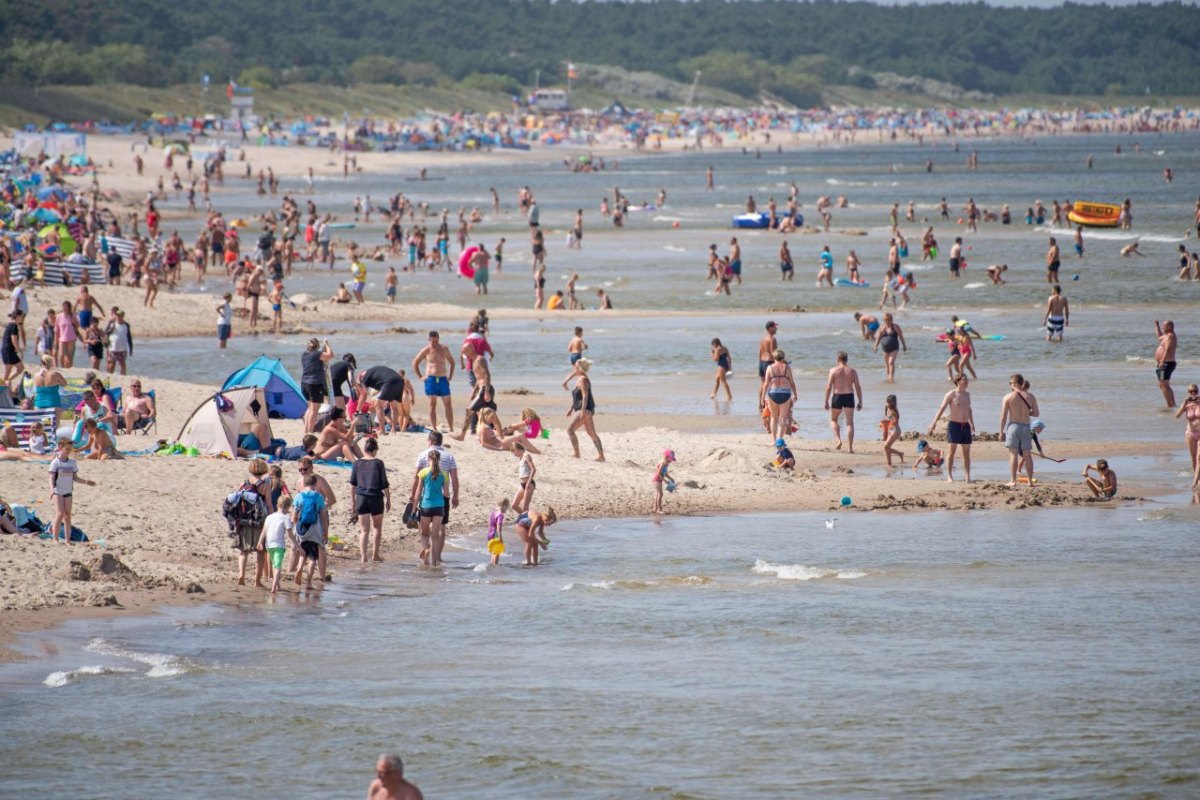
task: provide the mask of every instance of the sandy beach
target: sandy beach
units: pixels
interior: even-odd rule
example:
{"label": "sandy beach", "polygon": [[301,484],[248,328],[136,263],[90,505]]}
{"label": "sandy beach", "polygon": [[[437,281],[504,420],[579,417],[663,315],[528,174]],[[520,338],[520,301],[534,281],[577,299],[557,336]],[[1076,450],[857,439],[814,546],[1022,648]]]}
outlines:
{"label": "sandy beach", "polygon": [[[554,507],[562,520],[642,515],[650,509],[649,477],[663,448],[673,448],[679,456],[679,490],[668,498],[669,514],[698,515],[761,511],[826,511],[989,510],[1080,505],[1095,502],[1078,478],[1058,473],[1032,488],[1006,488],[1007,455],[1000,442],[982,441],[974,450],[974,484],[949,484],[936,475],[907,481],[876,475],[883,448],[875,432],[860,429],[857,453],[835,452],[829,440],[791,440],[800,465],[792,475],[769,466],[774,453],[761,432],[715,430],[709,421],[698,432],[691,417],[601,412],[597,419],[608,462],[588,462],[590,445],[583,436],[584,461],[574,460],[564,433],[555,429],[537,462],[542,475],[554,476],[538,489],[535,508]],[[92,614],[130,614],[164,603],[191,603],[251,598],[262,590],[234,586],[236,556],[219,513],[220,499],[240,482],[246,464],[216,459],[140,454],[112,463],[81,462],[81,474],[99,485],[78,488],[75,521],[92,538],[89,544],[66,546],[30,537],[4,537],[0,578],[0,645],[16,633]],[[127,308],[137,340],[214,335],[214,294],[160,292],[153,310],[142,306],[142,289],[93,285],[92,291],[103,305]],[[381,321],[403,326],[415,320],[458,319],[465,326],[475,307],[464,303],[331,304],[322,297],[299,295],[285,315],[285,334],[304,334],[342,323]],[[471,441],[454,444],[464,489],[452,529],[458,534],[482,529],[493,503],[515,487],[516,462],[510,454],[484,451]],[[359,170],[402,174],[486,165],[552,164],[564,153],[541,148],[528,153],[357,154]],[[131,139],[91,137],[88,151],[100,167],[102,188],[116,191],[126,211],[138,209],[140,196],[164,172],[161,157],[149,152],[143,178],[133,173]],[[318,176],[341,176],[341,156],[309,149],[245,147],[246,163],[296,179],[310,166]],[[159,438],[173,440],[189,413],[217,387],[139,375],[159,398]],[[52,516],[44,462],[3,464],[3,499],[30,502],[45,520]],[[402,506],[415,458],[425,447],[424,435],[407,434],[382,438],[380,455],[391,473],[395,500]],[[345,559],[357,559],[357,528],[348,520],[347,470],[329,466],[319,469],[339,494],[332,531],[348,544],[332,554],[331,571],[335,579]],[[1113,455],[1153,454],[1161,444],[1096,440],[1056,444],[1059,458],[1088,458],[1100,451]],[[384,555],[387,560],[414,560],[416,540],[392,514],[385,523]],[[548,420],[560,416],[565,396],[501,397],[501,413],[511,419],[521,405],[535,405]],[[38,309],[76,298],[77,288],[29,288],[31,306]],[[1165,492],[1164,486],[1123,480],[1117,503]],[[543,321],[545,312],[500,307],[489,313],[495,319]],[[303,434],[300,421],[274,421],[275,435],[295,443]],[[154,447],[154,438],[124,436],[117,443],[125,451],[143,451]],[[602,314],[614,323],[670,313],[624,310]],[[285,480],[294,487],[297,477],[293,465],[285,465]],[[629,149],[597,147],[596,152],[619,156]],[[234,336],[246,335],[245,320],[237,321]],[[794,145],[814,146],[815,141],[796,138]],[[168,209],[166,223],[184,216]],[[854,499],[851,507],[840,507],[844,495]],[[130,377],[139,371],[135,350]]]}

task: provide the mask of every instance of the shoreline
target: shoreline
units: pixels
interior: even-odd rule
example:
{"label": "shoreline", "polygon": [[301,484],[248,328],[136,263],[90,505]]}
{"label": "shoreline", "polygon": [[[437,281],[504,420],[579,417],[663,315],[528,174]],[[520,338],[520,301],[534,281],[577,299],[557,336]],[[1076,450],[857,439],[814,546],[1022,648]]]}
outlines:
{"label": "shoreline", "polygon": [[[1179,491],[1163,484],[1126,479],[1116,500],[1102,501],[1093,498],[1081,483],[1052,477],[1032,488],[1008,488],[1001,479],[975,479],[968,494],[961,479],[951,486],[938,475],[907,479],[912,473],[906,464],[899,477],[871,477],[857,474],[879,468],[882,442],[864,442],[852,456],[826,447],[793,447],[797,454],[814,462],[789,476],[761,468],[749,481],[717,485],[733,472],[745,472],[747,451],[770,452],[764,445],[736,441],[750,436],[742,434],[703,435],[638,427],[623,433],[605,432],[605,441],[638,439],[651,433],[662,435],[678,448],[692,444],[687,438],[724,440],[698,461],[696,466],[735,462],[706,479],[691,471],[680,474],[679,489],[668,501],[669,515],[701,517],[815,511],[842,513],[911,512],[1070,508],[1101,503],[1108,507],[1145,503]],[[96,578],[86,581],[59,581],[30,608],[6,607],[0,615],[0,664],[36,657],[14,650],[13,643],[23,636],[51,630],[74,619],[96,619],[127,615],[148,616],[168,607],[212,603],[225,605],[266,600],[266,590],[235,586],[236,558],[214,523],[205,535],[213,549],[179,560],[170,551],[128,550],[119,533],[101,531],[106,546],[76,544],[69,549],[43,540],[25,540],[28,548],[53,548],[49,560],[59,562],[59,574],[75,560],[91,567]],[[613,491],[574,503],[557,501],[564,493],[557,487],[537,506],[554,505],[570,522],[647,518],[630,514],[632,503],[649,505],[649,494],[636,479],[613,484]],[[1067,443],[1056,443],[1058,455],[1071,459],[1102,450],[1116,456],[1152,455],[1160,451],[1154,443]],[[385,527],[383,552],[387,561],[415,562],[416,536],[392,519]],[[356,529],[345,523],[339,511],[333,526],[347,546],[341,553],[330,552],[330,573],[334,576],[357,561]],[[1007,466],[998,442],[980,442],[977,447],[997,451],[972,461],[976,474],[990,475]],[[489,504],[477,496],[465,496],[453,519],[482,520]],[[102,576],[98,559],[111,552],[117,566],[109,576]],[[841,508],[839,498],[844,494],[855,497],[852,507]],[[636,478],[643,479],[651,464],[636,465]],[[471,475],[474,482],[493,483],[493,475]],[[626,440],[610,451],[624,453]],[[323,471],[337,489],[336,477]],[[628,458],[616,468],[628,470]],[[150,564],[160,568],[151,575]],[[293,593],[285,586],[283,596]]]}
{"label": "shoreline", "polygon": [[[564,437],[559,397],[536,393],[530,398],[504,398],[504,413],[509,419],[520,405],[537,404],[554,431],[536,462],[552,478],[537,490],[534,507],[554,506],[563,520],[634,519],[650,507],[649,479],[657,453],[669,446],[680,454],[679,489],[666,503],[672,515],[707,516],[761,512],[838,511],[844,494],[854,498],[853,511],[954,511],[1076,507],[1095,502],[1080,481],[1078,460],[1103,453],[1110,457],[1177,456],[1177,443],[1097,440],[1054,442],[1055,454],[1073,461],[1065,466],[1037,463],[1046,482],[1031,488],[1006,488],[1007,454],[998,442],[981,439],[973,454],[976,480],[969,491],[933,476],[914,480],[883,476],[882,443],[875,438],[871,411],[859,420],[859,452],[836,453],[827,440],[792,439],[799,466],[794,476],[781,475],[764,466],[774,455],[756,420],[746,414],[714,419],[688,415],[620,413],[621,396],[607,397],[597,421],[609,463],[594,465],[589,441],[582,441],[584,463],[572,459]],[[245,462],[146,456],[104,464],[81,462],[83,476],[99,479],[100,486],[79,491],[75,521],[104,546],[66,546],[12,536],[0,577],[9,592],[0,598],[0,663],[20,657],[9,645],[21,634],[53,628],[67,620],[150,613],[171,605],[258,601],[258,590],[234,587],[235,558],[219,514],[220,501],[244,471]],[[599,145],[484,153],[358,153],[359,171],[341,184],[341,154],[318,149],[246,146],[246,164],[256,171],[270,164],[287,185],[280,192],[303,200],[301,172],[310,164],[321,178],[314,196],[323,206],[330,202],[324,190],[355,191],[355,177],[412,175],[420,165],[446,171],[498,164],[554,164],[585,149],[612,159],[681,155],[683,140],[665,140],[663,150]],[[141,288],[91,286],[103,305],[129,307],[136,340],[205,337],[215,349],[214,292],[161,293],[155,309],[143,309]],[[472,296],[458,303],[336,305],[314,294],[317,302],[297,293],[304,310],[285,310],[285,335],[309,333],[348,323],[381,322],[404,326],[423,320],[464,320],[489,299]],[[464,471],[465,492],[454,517],[456,535],[479,529],[497,498],[515,490],[516,461],[507,453],[487,453],[472,443],[453,444]],[[145,136],[91,137],[103,187],[121,192],[111,206],[126,215],[158,176],[171,176],[153,149],[145,151],[145,175],[134,175],[132,155]],[[488,308],[495,320],[615,320],[844,312],[844,308],[764,308],[556,312],[512,307]],[[135,350],[130,375],[148,378],[159,393],[159,436],[174,436],[188,416],[217,386],[162,379],[141,372]],[[381,454],[402,494],[424,435],[381,438]],[[1122,470],[1122,492],[1110,505],[1138,503],[1181,491],[1166,477],[1143,481],[1151,472]],[[45,464],[6,464],[6,500],[45,497]],[[345,471],[320,467],[341,499],[331,529],[351,545],[341,558],[357,553],[357,531],[345,521]],[[819,135],[801,135],[783,143],[786,150],[886,148],[894,143],[868,135],[851,142],[822,142]],[[389,561],[413,557],[413,537],[392,513],[385,525],[384,552]],[[213,189],[213,203],[252,192],[254,181],[231,175],[245,164],[232,160],[228,187]],[[1019,138],[990,132],[980,136],[931,136],[927,152],[942,159],[950,142]],[[75,298],[79,287],[50,287],[29,293],[35,307]],[[302,427],[296,420],[271,421],[277,436],[296,443]],[[87,581],[70,562],[89,564],[110,555],[108,570],[92,568]],[[140,450],[154,444],[152,438],[120,437],[118,447]],[[730,154],[742,149],[740,141],[704,153]],[[176,200],[166,211],[168,220],[185,218]],[[363,226],[363,237],[382,235],[382,226]],[[236,319],[235,336],[248,335],[245,318]],[[956,311],[948,306],[922,306],[921,312]],[[212,286],[226,287],[224,275],[211,274]],[[332,559],[334,574],[352,562]],[[625,173],[610,169],[604,179],[620,180]],[[295,470],[285,464],[285,480],[295,482]],[[45,499],[35,509],[47,520]],[[510,213],[503,225],[522,222]],[[910,440],[899,445],[911,454]]]}

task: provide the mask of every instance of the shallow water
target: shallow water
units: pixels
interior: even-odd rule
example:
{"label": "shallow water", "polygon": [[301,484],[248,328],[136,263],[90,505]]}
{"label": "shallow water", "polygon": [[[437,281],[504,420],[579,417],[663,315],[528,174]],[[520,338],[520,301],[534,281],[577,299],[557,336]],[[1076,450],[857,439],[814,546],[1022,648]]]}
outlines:
{"label": "shallow water", "polygon": [[[745,430],[757,430],[755,362],[764,319],[780,320],[779,341],[791,360],[801,389],[801,436],[825,438],[826,424],[820,401],[826,373],[836,351],[845,348],[862,374],[871,434],[885,394],[897,392],[907,427],[925,427],[945,389],[944,346],[932,341],[957,311],[983,332],[1005,334],[1005,341],[979,343],[976,415],[980,430],[995,430],[998,400],[1012,371],[1030,377],[1055,437],[1080,438],[1174,439],[1179,427],[1157,415],[1110,430],[1097,425],[1161,403],[1153,372],[1154,318],[1176,317],[1184,343],[1200,286],[1173,281],[1176,250],[1191,224],[1195,187],[1184,178],[1200,169],[1200,133],[1146,137],[1104,136],[964,141],[958,154],[948,144],[839,147],[743,155],[736,149],[658,157],[629,155],[615,172],[570,174],[557,165],[502,165],[453,170],[430,167],[440,181],[417,182],[380,174],[320,182],[319,207],[345,214],[355,196],[369,194],[377,203],[399,190],[439,208],[490,207],[487,187],[497,186],[507,210],[480,226],[475,237],[491,246],[502,235],[508,238],[505,272],[493,276],[492,293],[481,302],[467,282],[447,272],[401,275],[401,302],[452,302],[468,307],[530,307],[528,228],[512,208],[518,186],[534,187],[548,231],[550,292],[579,271],[582,300],[592,303],[595,287],[608,286],[618,309],[684,311],[687,316],[612,320],[561,312],[530,321],[494,321],[495,383],[500,390],[521,386],[557,396],[567,369],[565,349],[575,323],[584,325],[601,412],[683,413],[703,417],[738,417]],[[935,263],[907,262],[918,278],[911,309],[896,312],[909,343],[895,387],[883,384],[881,360],[858,336],[853,310],[876,312],[878,289],[817,289],[813,281],[819,248],[830,244],[839,275],[848,248],[859,251],[868,278],[878,284],[887,248],[890,203],[918,200],[918,219],[935,216],[933,205],[944,195],[956,207],[972,195],[982,207],[1013,206],[1014,225],[984,224],[977,235],[934,219],[943,254]],[[238,332],[226,353],[217,353],[213,337],[141,342],[132,363],[142,373],[215,383],[263,352],[282,358],[295,372],[304,337],[243,336]],[[868,236],[789,235],[799,278],[781,285],[776,262],[778,234],[728,228],[747,197],[783,199],[795,179],[807,213],[818,195],[846,193],[852,207],[835,211],[834,229],[862,229]],[[334,350],[358,354],[360,363],[407,367],[430,327],[459,332],[467,320],[410,321],[400,317],[395,323],[331,325]],[[1087,230],[1085,259],[1075,259],[1068,232],[1022,224],[1025,206],[1069,197],[1105,201],[1133,200],[1135,231]],[[1063,345],[1048,345],[1041,325],[1048,291],[1042,267],[1049,234],[1062,242],[1064,287],[1073,317]],[[716,241],[723,253],[735,232],[745,248],[746,280],[731,298],[714,298],[704,277],[707,244]],[[665,209],[633,213],[622,232],[601,223],[596,205],[615,183],[636,202],[652,200],[662,186],[669,194]],[[733,353],[735,402],[712,404],[709,341],[719,336]],[[289,293],[326,297],[346,271],[300,271],[288,281]],[[249,184],[233,182],[217,203],[234,217],[264,208]],[[966,257],[975,266],[956,282],[946,277],[945,255],[954,234],[966,234]],[[584,249],[568,252],[560,239],[579,206],[586,214]],[[1197,379],[1199,361],[1182,345],[1176,387]],[[1001,261],[1011,266],[1005,287],[990,286],[980,267]],[[383,227],[375,222],[346,233],[365,245],[382,239]],[[371,262],[367,294],[381,297],[385,265]],[[1140,236],[1147,258],[1121,258],[1118,247]],[[923,223],[902,223],[916,257]],[[703,192],[703,171],[710,162],[716,169],[718,191]],[[968,172],[963,165],[972,147],[980,150],[980,170]],[[414,336],[379,333],[397,323],[419,331]],[[301,177],[283,176],[285,194],[303,187]],[[1167,185],[1160,172],[1167,165],[1181,178]],[[1095,169],[1083,168],[1088,154],[1096,154]],[[933,174],[922,168],[926,157],[937,163]],[[808,313],[770,310],[799,307]],[[210,280],[209,292],[225,286]]]}
{"label": "shallow water", "polygon": [[[501,236],[507,238],[504,273],[493,276],[488,305],[532,307],[528,227],[515,211],[516,191],[525,184],[535,190],[547,239],[548,294],[562,287],[571,273],[580,272],[583,302],[595,305],[595,288],[607,287],[617,308],[707,310],[796,306],[849,310],[878,300],[877,289],[818,290],[814,285],[820,248],[829,244],[840,276],[848,249],[856,248],[872,286],[881,284],[886,258],[891,203],[917,202],[917,221],[901,224],[913,256],[904,265],[917,273],[916,300],[926,307],[974,309],[1044,303],[1044,259],[1048,235],[1057,235],[1064,251],[1062,271],[1070,294],[1075,302],[1165,305],[1194,303],[1198,291],[1172,283],[1177,248],[1193,224],[1196,187],[1185,178],[1200,169],[1200,132],[1156,136],[1089,136],[963,141],[957,154],[946,144],[837,147],[743,155],[736,149],[655,157],[629,155],[616,171],[575,175],[554,164],[484,166],[453,170],[430,167],[443,181],[419,183],[379,174],[321,182],[318,207],[352,220],[353,197],[369,194],[378,205],[397,191],[451,212],[452,229],[459,207],[490,209],[489,187],[495,186],[502,197],[503,214],[478,226],[474,239],[492,248]],[[771,196],[783,206],[794,180],[809,226],[820,220],[813,206],[820,195],[846,195],[851,207],[833,210],[833,234],[788,235],[797,269],[797,281],[779,286],[778,233],[731,229],[730,222],[752,194],[763,209]],[[1085,259],[1074,258],[1070,231],[1024,225],[1024,212],[1037,201],[1077,199],[1117,203],[1128,197],[1134,203],[1134,231],[1088,229],[1085,233]],[[445,271],[400,277],[400,297],[407,302],[477,303],[471,284]],[[715,298],[705,277],[707,246],[715,242],[723,254],[735,234],[743,244],[746,282],[735,286],[732,298]],[[665,208],[631,213],[624,229],[617,231],[599,215],[599,201],[617,186],[635,203],[654,203],[661,187],[669,193]],[[1014,225],[984,224],[976,235],[955,224],[968,197],[997,212],[1004,203],[1011,205]],[[249,182],[230,181],[231,191],[214,201],[232,217],[251,216],[266,207]],[[325,297],[349,272],[341,265],[337,271],[300,272],[289,281],[289,292],[311,291]],[[959,282],[947,279],[946,255],[955,235],[965,236],[964,256],[972,266]],[[371,246],[382,243],[384,227],[377,218],[339,235]],[[919,262],[924,219],[934,226],[942,251],[935,263]],[[578,208],[586,213],[583,250],[567,251],[564,238]],[[1009,263],[1010,287],[992,288],[982,268],[993,263]],[[382,298],[385,264],[369,264],[368,294]],[[1147,258],[1121,259],[1118,248],[1140,237]],[[715,168],[717,191],[704,192],[704,171],[710,163]],[[963,166],[972,147],[980,152],[980,169],[970,172]],[[938,219],[936,204],[944,196],[951,205],[951,220]],[[282,193],[301,193],[304,182],[298,177],[283,182]],[[1170,165],[1179,179],[1167,185],[1161,174]],[[185,222],[179,229],[191,240],[198,224]],[[1085,169],[1087,154],[1096,154],[1095,169]],[[925,158],[935,160],[935,172],[924,172]],[[866,236],[840,236],[840,230],[864,231]]]}
{"label": "shallow water", "polygon": [[292,797],[344,796],[365,788],[376,751],[396,748],[428,796],[751,798],[823,792],[843,796],[950,795],[1040,797],[1195,794],[1200,743],[1200,671],[1195,662],[1200,633],[1193,613],[1200,596],[1195,508],[1151,505],[1113,509],[909,515],[840,513],[566,523],[549,531],[553,543],[541,568],[483,567],[482,534],[459,535],[445,570],[425,571],[391,562],[363,572],[347,565],[329,591],[305,600],[256,598],[237,607],[164,611],[149,619],[80,622],[24,640],[30,653],[51,639],[58,653],[0,669],[0,793],[148,797],[185,784],[195,796],[259,795],[286,777]]}

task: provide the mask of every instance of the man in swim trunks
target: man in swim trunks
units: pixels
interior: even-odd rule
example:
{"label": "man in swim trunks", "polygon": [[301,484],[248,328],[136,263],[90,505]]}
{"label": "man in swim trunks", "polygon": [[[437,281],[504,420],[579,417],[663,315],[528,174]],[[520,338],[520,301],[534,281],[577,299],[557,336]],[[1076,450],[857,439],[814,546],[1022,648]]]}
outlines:
{"label": "man in swim trunks", "polygon": [[786,239],[781,245],[779,254],[781,274],[781,280],[792,280],[794,276],[794,263]]}
{"label": "man in swim trunks", "polygon": [[1031,417],[1040,416],[1036,398],[1029,392],[1022,390],[1026,382],[1021,374],[1013,374],[1010,380],[1011,391],[1003,398],[999,429],[1004,435],[1004,441],[1010,455],[1010,481],[1007,486],[1016,486],[1019,466],[1023,464],[1027,473],[1029,485],[1033,485],[1034,478],[1033,473]]}
{"label": "man in swim trunks", "polygon": [[[437,398],[442,398],[448,429],[453,430],[454,424],[449,382],[454,377],[455,361],[448,347],[440,343],[438,331],[430,331],[428,344],[417,355],[411,364],[418,378],[424,378],[424,393],[429,398],[430,410],[430,427],[437,429]],[[426,371],[422,374],[422,362]]]}
{"label": "man in swim trunks", "polygon": [[848,452],[853,453],[854,429],[854,411],[862,409],[862,391],[857,372],[848,366],[848,354],[844,351],[837,353],[837,365],[830,370],[824,396],[824,407],[831,413],[830,424],[835,436],[836,449],[840,450],[842,446],[840,423],[840,416],[845,412],[848,446]]}
{"label": "man in swim trunks", "polygon": [[1055,237],[1049,237],[1049,246],[1046,255],[1046,261],[1047,269],[1046,278],[1048,283],[1057,284],[1060,265],[1060,251],[1057,243]]}
{"label": "man in swim trunks", "polygon": [[871,315],[859,312],[855,312],[854,317],[857,322],[859,322],[863,340],[869,341],[873,340],[877,331],[879,330],[880,324],[877,318]]}
{"label": "man in swim trunks", "polygon": [[406,383],[398,372],[386,366],[375,366],[358,373],[355,389],[358,406],[365,405],[368,389],[378,392],[375,403],[375,408],[379,435],[388,435],[387,423],[390,419],[393,432],[404,432],[399,427],[404,415],[401,407]]}
{"label": "man in swim trunks", "polygon": [[926,434],[932,436],[935,426],[949,408],[949,420],[947,426],[947,440],[949,444],[949,452],[947,462],[947,481],[953,482],[953,473],[956,451],[960,445],[963,450],[963,459],[966,482],[970,483],[970,451],[973,440],[974,423],[970,396],[967,390],[969,382],[966,377],[960,376],[954,389],[945,395]]}
{"label": "man in swim trunks", "polygon": [[956,237],[950,251],[949,258],[949,265],[950,277],[957,279],[960,275],[961,262],[962,242],[962,237]]}
{"label": "man in swim trunks", "polygon": [[1173,321],[1160,322],[1156,320],[1155,324],[1158,341],[1155,356],[1157,377],[1167,408],[1174,408],[1176,404],[1174,394],[1169,382],[1177,365],[1176,354],[1177,338]]}
{"label": "man in swim trunks", "polygon": [[732,237],[730,243],[730,249],[728,259],[731,270],[738,284],[742,283],[741,275],[742,267],[740,246],[736,237]]}
{"label": "man in swim trunks", "polygon": [[766,333],[760,341],[758,359],[760,380],[765,380],[766,371],[773,361],[773,352],[777,349],[775,334],[777,330],[777,324],[773,321],[766,322]]}
{"label": "man in swim trunks", "polygon": [[1065,326],[1069,325],[1069,304],[1066,297],[1062,295],[1061,285],[1053,285],[1052,293],[1048,299],[1043,322],[1047,330],[1047,342],[1051,341],[1053,336],[1057,335],[1060,342],[1062,341]]}

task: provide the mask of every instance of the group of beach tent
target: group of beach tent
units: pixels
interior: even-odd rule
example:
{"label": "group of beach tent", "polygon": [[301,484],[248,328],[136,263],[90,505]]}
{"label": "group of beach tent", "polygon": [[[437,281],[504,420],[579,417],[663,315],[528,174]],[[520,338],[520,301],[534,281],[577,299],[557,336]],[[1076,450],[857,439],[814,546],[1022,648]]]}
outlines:
{"label": "group of beach tent", "polygon": [[213,393],[197,406],[182,427],[176,441],[187,448],[194,448],[200,455],[236,454],[239,438],[250,431],[255,424],[264,424],[270,437],[270,418],[298,419],[302,417],[307,407],[300,387],[279,360],[261,356],[252,363],[230,375],[220,391]]}

